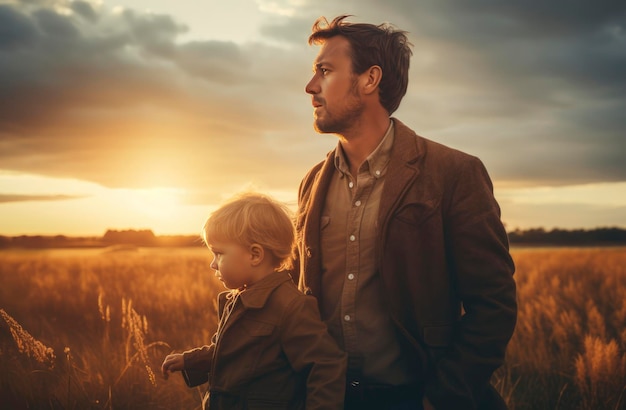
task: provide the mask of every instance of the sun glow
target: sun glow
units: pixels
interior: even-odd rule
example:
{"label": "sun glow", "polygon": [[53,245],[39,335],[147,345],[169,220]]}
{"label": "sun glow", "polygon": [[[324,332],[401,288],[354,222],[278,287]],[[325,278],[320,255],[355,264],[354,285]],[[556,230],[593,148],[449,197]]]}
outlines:
{"label": "sun glow", "polygon": [[148,189],[116,189],[108,191],[106,200],[111,201],[112,205],[116,205],[132,213],[144,213],[151,218],[170,218],[175,217],[180,210],[181,203],[180,199],[184,193],[184,190],[173,188],[152,188]]}
{"label": "sun glow", "polygon": [[108,229],[151,229],[157,234],[193,234],[198,233],[208,213],[207,207],[189,205],[185,203],[187,192],[180,188],[165,187],[134,189],[105,187],[94,183],[73,179],[44,177],[39,175],[0,171],[0,209],[0,234],[7,235],[33,234],[101,235]]}

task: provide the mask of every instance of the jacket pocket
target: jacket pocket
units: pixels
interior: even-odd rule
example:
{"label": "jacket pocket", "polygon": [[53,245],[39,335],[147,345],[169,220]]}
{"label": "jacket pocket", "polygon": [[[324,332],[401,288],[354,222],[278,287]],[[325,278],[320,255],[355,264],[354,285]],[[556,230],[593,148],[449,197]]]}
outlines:
{"label": "jacket pocket", "polygon": [[439,209],[440,202],[434,199],[420,202],[414,202],[403,204],[394,214],[394,219],[401,221],[408,224],[416,226],[421,224],[435,214]]}

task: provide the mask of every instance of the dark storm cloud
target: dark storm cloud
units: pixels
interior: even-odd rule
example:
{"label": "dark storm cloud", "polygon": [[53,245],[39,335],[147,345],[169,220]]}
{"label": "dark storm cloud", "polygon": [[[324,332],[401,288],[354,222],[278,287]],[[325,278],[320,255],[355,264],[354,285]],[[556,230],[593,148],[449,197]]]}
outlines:
{"label": "dark storm cloud", "polygon": [[82,1],[73,1],[70,5],[71,9],[79,15],[84,18],[92,22],[94,22],[98,19],[98,15],[93,7],[90,3]]}
{"label": "dark storm cloud", "polygon": [[512,76],[516,74],[527,76],[537,75],[567,82],[575,89],[602,96],[619,95],[626,85],[626,5],[623,1],[591,2],[578,0],[563,2],[544,2],[540,1],[520,2],[506,2],[483,0],[476,2],[453,2],[442,2],[442,9],[450,18],[450,24],[445,28],[451,37],[479,51],[494,65]]}
{"label": "dark storm cloud", "polygon": [[[140,51],[147,50],[141,36],[148,24],[125,16],[127,25],[120,21],[109,30],[96,31],[91,23],[96,17],[86,21],[74,15],[61,15],[50,9],[42,8],[26,11],[7,5],[0,5],[0,27],[9,27],[11,40],[0,47],[0,132],[20,134],[24,137],[33,137],[32,130],[52,125],[76,108],[85,108],[90,104],[128,104],[145,97],[139,91],[150,90],[152,94],[172,94],[160,81],[164,76],[157,70],[145,71],[142,63],[133,59],[132,54],[125,52],[125,47],[134,47]],[[161,36],[155,37],[162,38],[172,33],[170,27],[166,25]],[[110,91],[98,95],[98,88]],[[155,28],[152,33],[159,33]]]}
{"label": "dark storm cloud", "polygon": [[213,82],[217,81],[230,84],[247,80],[244,74],[250,63],[236,44],[228,42],[216,41],[205,41],[203,42],[192,42],[179,46],[177,59],[179,66],[188,73]]}
{"label": "dark storm cloud", "polygon": [[514,34],[518,33],[531,37],[557,36],[570,35],[577,36],[581,33],[590,32],[609,23],[621,23],[626,13],[626,6],[622,0],[610,0],[599,2],[592,2],[584,0],[558,0],[554,1],[530,0],[522,2],[491,0],[477,0],[472,2],[456,1],[443,1],[439,3],[444,10],[455,11],[458,16],[469,14],[476,16],[483,15],[499,17],[495,22],[507,21],[520,24],[488,24],[493,27],[500,27],[500,34],[506,34],[511,32],[510,28],[515,27]]}
{"label": "dark storm cloud", "polygon": [[135,186],[129,177],[150,167],[180,174],[185,181],[197,181],[202,190],[227,169],[234,169],[242,175],[228,177],[232,185],[250,175],[293,189],[306,169],[336,143],[333,137],[313,136],[310,104],[304,90],[316,49],[305,44],[314,20],[322,15],[354,14],[353,21],[390,22],[407,31],[415,46],[409,91],[396,116],[425,136],[469,152],[484,160],[496,181],[533,184],[565,184],[625,180],[626,30],[624,2],[593,3],[579,0],[563,2],[401,0],[315,1],[297,8],[294,17],[272,16],[265,20],[256,43],[185,40],[189,27],[168,15],[144,13],[127,9],[118,12],[88,1],[33,0],[0,4],[0,162],[5,169],[90,180],[109,186]]}
{"label": "dark storm cloud", "polygon": [[591,2],[583,0],[562,1],[426,0],[348,1],[332,10],[342,10],[335,14],[324,13],[330,18],[343,13],[354,14],[352,21],[389,22],[407,31],[415,46],[409,91],[398,113],[399,117],[432,138],[475,154],[484,159],[497,179],[511,181],[525,181],[537,184],[567,184],[598,181],[618,181],[626,179],[626,123],[626,1]]}
{"label": "dark storm cloud", "polygon": [[186,27],[175,22],[170,16],[142,14],[127,9],[117,14],[95,9],[87,3],[71,3],[74,10],[80,10],[79,14],[64,15],[47,8],[23,9],[9,5],[0,5],[0,132],[25,130],[25,135],[34,125],[48,126],[49,122],[82,109],[96,108],[111,110],[120,105],[128,107],[148,101],[155,103],[169,101],[176,104],[187,98],[187,92],[178,80],[181,69],[195,76],[206,78],[219,85],[242,80],[247,63],[234,43],[213,41],[178,44],[177,37],[186,31]]}
{"label": "dark storm cloud", "polygon": [[43,35],[58,38],[61,42],[65,39],[72,39],[77,37],[79,33],[72,21],[53,11],[45,9],[41,9],[32,14],[34,19],[41,30]]}
{"label": "dark storm cloud", "polygon": [[[69,3],[74,13],[60,13],[40,1],[28,4],[0,4],[0,161],[4,169],[91,180],[109,186],[137,186],[130,175],[146,171],[146,163],[155,168],[172,168],[174,174],[186,168],[184,180],[201,179],[207,169],[205,152],[217,153],[232,146],[233,150],[245,143],[257,155],[263,152],[263,140],[257,137],[274,119],[257,108],[267,102],[267,93],[258,78],[281,72],[267,69],[285,58],[261,45],[252,46],[244,52],[236,43],[221,41],[179,41],[187,28],[169,16],[125,10],[114,12],[82,2]],[[229,160],[230,165],[245,164],[248,160],[242,157]],[[284,84],[289,75],[273,76],[275,81]],[[248,98],[251,92],[264,97],[266,101]],[[280,97],[284,92],[277,90],[271,95]],[[251,52],[260,54],[256,60],[250,57]],[[246,116],[245,122],[240,119],[242,111]]]}
{"label": "dark storm cloud", "polygon": [[0,4],[0,49],[5,50],[11,50],[12,48],[19,47],[28,43],[35,37],[36,31],[35,25],[31,22],[29,18],[23,15],[7,5]]}
{"label": "dark storm cloud", "polygon": [[[551,116],[553,125],[530,133],[519,140],[516,158],[511,162],[507,173],[513,178],[513,173],[535,180],[544,178],[569,183],[605,180],[617,181],[626,179],[626,163],[622,160],[626,154],[626,122],[624,114],[626,110],[626,2],[593,3],[584,1],[554,2],[499,2],[482,0],[473,7],[459,6],[462,10],[454,9],[454,22],[459,41],[478,51],[484,58],[496,82],[506,90],[510,90],[509,97],[526,105],[529,118],[518,122],[521,127],[535,118]],[[546,148],[539,152],[533,149],[533,145]],[[503,24],[487,24],[488,21],[507,23]]]}

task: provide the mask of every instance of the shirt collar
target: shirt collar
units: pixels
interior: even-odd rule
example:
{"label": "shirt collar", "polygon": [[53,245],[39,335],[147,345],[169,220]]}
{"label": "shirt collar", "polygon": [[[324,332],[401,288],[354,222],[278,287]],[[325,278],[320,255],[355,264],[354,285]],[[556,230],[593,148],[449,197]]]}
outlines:
{"label": "shirt collar", "polygon": [[[375,150],[367,157],[363,166],[366,166],[372,177],[379,178],[385,174],[390,159],[394,138],[394,122],[390,120],[390,124],[383,138]],[[341,174],[342,178],[345,174],[349,174],[349,169],[345,155],[345,153],[340,143],[338,143],[334,160],[334,164],[336,168]]]}

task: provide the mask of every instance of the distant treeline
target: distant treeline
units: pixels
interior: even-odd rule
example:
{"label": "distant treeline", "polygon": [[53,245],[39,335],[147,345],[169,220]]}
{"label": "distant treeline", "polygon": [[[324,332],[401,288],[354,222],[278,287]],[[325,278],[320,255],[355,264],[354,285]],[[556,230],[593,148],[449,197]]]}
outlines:
{"label": "distant treeline", "polygon": [[626,244],[626,229],[612,227],[608,228],[599,228],[588,230],[573,230],[553,229],[548,231],[542,228],[537,228],[525,230],[515,230],[508,233],[510,241],[512,245],[560,246],[601,246],[622,245]]}
{"label": "distant treeline", "polygon": [[[199,235],[187,235],[157,236],[150,230],[107,230],[102,237],[71,237],[62,235],[50,236],[0,236],[0,248],[19,248],[32,249],[55,248],[100,248],[118,246],[157,247],[198,247],[204,245]],[[588,230],[568,230],[558,229],[546,230],[542,228],[536,228],[525,230],[517,229],[508,233],[511,245],[516,246],[605,246],[626,245],[626,229],[614,228],[599,228]]]}
{"label": "distant treeline", "polygon": [[61,235],[51,236],[46,236],[38,235],[32,236],[24,235],[11,237],[7,236],[0,236],[0,248],[21,248],[32,249],[55,248],[100,248],[116,246],[159,247],[192,247],[204,245],[199,235],[187,235],[155,236],[152,230],[107,230],[102,237],[73,237]]}

